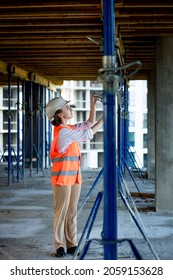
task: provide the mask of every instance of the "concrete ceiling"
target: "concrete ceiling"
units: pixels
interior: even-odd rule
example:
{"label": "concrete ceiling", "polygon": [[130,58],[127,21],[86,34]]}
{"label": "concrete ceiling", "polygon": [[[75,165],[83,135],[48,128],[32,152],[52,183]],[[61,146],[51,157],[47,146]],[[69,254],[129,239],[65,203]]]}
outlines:
{"label": "concrete ceiling", "polygon": [[[12,64],[18,67],[13,73],[17,76],[28,76],[29,80],[35,74],[46,79],[54,84],[58,84],[60,81],[72,79],[79,80],[96,80],[98,76],[98,71],[102,66],[102,32],[103,26],[102,1],[98,0],[46,1],[2,0],[0,4],[0,72],[6,73],[5,67]],[[148,71],[155,68],[155,52],[156,38],[159,36],[173,36],[173,0],[115,0],[115,7],[116,37],[123,59],[127,63],[137,60],[142,61],[142,68],[134,78],[146,78]],[[0,83],[7,81],[7,75],[0,74]]]}

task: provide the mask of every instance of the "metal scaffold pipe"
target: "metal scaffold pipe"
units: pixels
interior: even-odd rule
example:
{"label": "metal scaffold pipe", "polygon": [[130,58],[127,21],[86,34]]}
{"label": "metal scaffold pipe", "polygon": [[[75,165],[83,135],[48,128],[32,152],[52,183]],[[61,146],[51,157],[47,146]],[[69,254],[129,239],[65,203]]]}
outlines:
{"label": "metal scaffold pipe", "polygon": [[[39,156],[40,154],[40,116],[41,112],[40,97],[40,84],[38,84],[37,87],[37,120],[36,118],[37,126],[36,124],[37,130],[37,142],[36,146],[38,154]],[[39,161],[37,157],[37,174],[39,171]]]}
{"label": "metal scaffold pipe", "polygon": [[128,102],[129,98],[128,87],[126,80],[124,80],[124,157],[126,162],[128,163],[128,157],[127,150],[125,148],[126,145],[130,146],[129,145],[129,111],[128,106],[129,100]]}
{"label": "metal scaffold pipe", "polygon": [[117,246],[114,242],[110,243],[109,241],[117,241],[117,197],[116,174],[115,170],[116,166],[116,148],[115,125],[116,121],[115,116],[116,109],[115,100],[115,68],[116,62],[114,46],[115,34],[115,16],[114,18],[115,1],[111,0],[103,0],[103,38],[104,36],[103,47],[104,52],[103,61],[103,66],[105,79],[103,85],[103,96],[104,118],[104,208],[103,229],[104,249],[104,259],[117,259]]}
{"label": "metal scaffold pipe", "polygon": [[11,147],[11,69],[9,66],[8,75],[8,185],[12,184],[11,183],[12,168],[12,164]]}
{"label": "metal scaffold pipe", "polygon": [[22,176],[24,179],[25,175],[25,80],[23,80],[22,83]]}
{"label": "metal scaffold pipe", "polygon": [[30,176],[32,176],[33,170],[33,83],[34,82],[30,81],[30,88],[29,105],[29,112],[30,116],[29,125],[29,132],[30,130],[29,137],[29,158],[30,172]]}
{"label": "metal scaffold pipe", "polygon": [[20,97],[19,99],[20,91],[20,78],[18,78],[17,81],[17,180],[19,183],[20,171]]}
{"label": "metal scaffold pipe", "polygon": [[[48,156],[47,143],[48,145],[47,136],[47,119],[45,113],[44,116],[44,152],[45,156],[44,159],[45,163],[44,164],[45,168],[49,167],[47,166],[48,162],[47,163]],[[43,88],[44,92],[44,101],[43,108],[46,104],[46,94],[47,90],[46,87]]]}
{"label": "metal scaffold pipe", "polygon": [[[52,126],[50,122],[48,122],[48,150],[50,150],[51,141],[52,137]],[[48,102],[51,98],[51,93],[49,88],[48,91]],[[51,166],[51,162],[50,157],[49,155],[49,166]]]}

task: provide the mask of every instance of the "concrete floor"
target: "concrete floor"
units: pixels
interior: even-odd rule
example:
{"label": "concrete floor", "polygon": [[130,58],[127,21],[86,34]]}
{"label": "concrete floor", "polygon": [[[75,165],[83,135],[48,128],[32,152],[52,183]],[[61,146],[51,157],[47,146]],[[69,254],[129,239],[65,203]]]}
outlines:
{"label": "concrete floor", "polygon": [[[32,177],[26,174],[25,182],[14,183],[9,186],[5,186],[4,181],[1,179],[0,188],[0,260],[47,260],[56,259],[53,255],[54,251],[52,228],[53,230],[53,197],[50,180],[50,170],[46,169],[44,177],[42,173],[34,173]],[[138,222],[141,220],[145,227],[147,239],[145,239],[124,205],[120,197],[118,197],[118,239],[132,239],[143,259],[155,259],[157,257],[164,260],[173,260],[173,215],[169,213],[156,213],[154,207],[154,182],[147,180],[143,182],[138,177],[136,180],[141,193],[145,194],[141,198],[132,180],[128,176],[127,181],[128,188],[133,195],[133,198],[140,215],[140,220],[138,217]],[[78,237],[80,238],[86,223],[97,194],[103,189],[103,178],[101,178],[97,186],[91,194],[89,199],[85,205],[78,218]],[[79,210],[100,170],[98,169],[89,169],[87,170],[82,170],[83,182],[82,191],[79,204]],[[103,203],[101,203],[93,228],[90,235],[90,239],[101,239],[103,219]],[[103,246],[98,242],[93,242],[90,247],[84,259],[103,259]],[[135,258],[129,245],[126,241],[118,245],[118,259],[122,259],[127,260]],[[71,255],[66,255],[65,259],[72,259]]]}

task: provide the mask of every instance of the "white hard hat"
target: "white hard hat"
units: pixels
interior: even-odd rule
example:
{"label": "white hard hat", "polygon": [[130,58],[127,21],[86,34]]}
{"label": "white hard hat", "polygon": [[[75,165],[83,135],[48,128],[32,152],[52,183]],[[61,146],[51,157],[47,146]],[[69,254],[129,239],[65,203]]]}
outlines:
{"label": "white hard hat", "polygon": [[71,101],[68,101],[64,99],[61,97],[56,97],[54,98],[47,103],[46,108],[46,113],[49,120],[51,120],[54,116],[55,112],[59,110],[60,109],[64,108],[66,104],[70,102]]}

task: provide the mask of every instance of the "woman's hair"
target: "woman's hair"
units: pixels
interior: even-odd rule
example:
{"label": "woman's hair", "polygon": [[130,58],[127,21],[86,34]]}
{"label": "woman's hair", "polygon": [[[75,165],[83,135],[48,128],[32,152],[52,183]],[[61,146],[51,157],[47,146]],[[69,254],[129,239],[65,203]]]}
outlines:
{"label": "woman's hair", "polygon": [[55,126],[59,126],[61,123],[61,119],[58,115],[62,112],[62,109],[60,109],[56,111],[54,115],[54,118],[51,122],[52,125]]}

